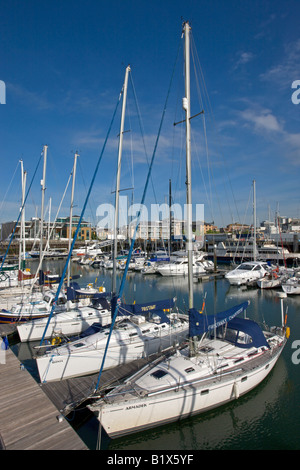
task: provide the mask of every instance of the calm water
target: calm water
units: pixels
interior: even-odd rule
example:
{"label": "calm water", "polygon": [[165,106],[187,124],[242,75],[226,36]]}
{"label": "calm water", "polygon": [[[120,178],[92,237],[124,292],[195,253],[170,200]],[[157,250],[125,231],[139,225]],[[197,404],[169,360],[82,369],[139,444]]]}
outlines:
{"label": "calm water", "polygon": [[[300,366],[292,362],[292,355],[297,358],[297,350],[292,348],[293,342],[300,338],[300,296],[286,298],[284,304],[288,309],[288,324],[292,330],[289,340],[275,367],[266,380],[250,393],[236,401],[201,415],[176,423],[111,441],[103,432],[101,438],[101,449],[116,450],[175,450],[268,449],[300,449]],[[201,308],[204,295],[206,294],[206,308],[208,313],[216,313],[249,299],[251,303],[247,311],[248,317],[261,323],[265,321],[268,325],[279,325],[281,320],[280,302],[275,291],[265,291],[258,289],[241,290],[241,288],[231,287],[225,279],[219,279],[194,284],[194,301],[195,307]],[[176,296],[179,308],[186,310],[188,301],[187,278],[174,279],[153,275],[143,276],[139,273],[128,273],[124,297],[127,303],[152,301]],[[78,281],[82,286],[96,280],[98,286],[104,285],[109,292],[111,284],[111,271],[80,267],[74,263],[72,272],[82,276]],[[91,414],[83,425],[77,426],[80,414],[69,420],[90,449],[96,449],[98,436],[98,422]],[[121,274],[118,274],[118,284],[121,280]]]}

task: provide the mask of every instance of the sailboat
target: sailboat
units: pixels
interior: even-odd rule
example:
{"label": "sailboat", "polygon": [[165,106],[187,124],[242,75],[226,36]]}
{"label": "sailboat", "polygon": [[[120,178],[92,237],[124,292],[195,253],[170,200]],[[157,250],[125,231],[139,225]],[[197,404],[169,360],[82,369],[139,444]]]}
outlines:
{"label": "sailboat", "polygon": [[[178,312],[174,307],[174,301],[167,299],[144,304],[137,304],[131,305],[123,304],[118,300],[119,307],[117,320],[119,320],[114,326],[111,336],[111,342],[104,368],[110,368],[136,360],[173,346],[176,342],[181,342],[187,337],[188,329],[188,320],[187,316]],[[52,349],[36,359],[37,366],[41,382],[59,380],[70,377],[90,374],[99,371],[101,364],[106,353],[107,339],[110,335],[110,327],[103,327],[72,342]],[[121,123],[117,179],[116,202],[114,228],[114,273],[116,268],[117,232],[118,196],[119,188],[120,152],[122,148],[122,140],[127,87],[130,65],[126,69],[123,90],[123,105]],[[113,294],[116,290],[116,279],[114,274],[113,279]],[[131,258],[131,253],[127,258],[127,268]],[[112,305],[112,312],[115,312],[115,305]],[[111,303],[117,303],[114,299]]]}
{"label": "sailboat", "polygon": [[[143,430],[179,420],[211,409],[238,398],[257,386],[272,370],[286,342],[286,327],[283,321],[281,327],[267,332],[261,330],[257,323],[245,318],[238,318],[237,315],[246,311],[248,301],[219,314],[208,316],[194,308],[193,298],[191,227],[192,222],[190,210],[188,217],[187,243],[189,259],[189,344],[180,348],[173,354],[147,366],[124,382],[88,406],[95,414],[108,435],[112,438]],[[186,21],[183,26],[185,41],[185,69],[186,91],[184,102],[186,114],[187,203],[191,205],[190,138],[190,111],[189,46],[190,25]]]}
{"label": "sailboat", "polygon": [[[76,335],[81,333],[90,327],[93,323],[97,322],[102,326],[110,324],[111,320],[110,306],[106,298],[105,293],[101,287],[101,292],[92,286],[81,288],[75,281],[71,287],[70,283],[71,275],[70,260],[68,264],[67,273],[67,294],[60,292],[56,302],[55,301],[55,292],[45,292],[43,298],[36,301],[24,302],[17,305],[12,308],[10,313],[15,319],[17,312],[19,316],[17,328],[21,342],[39,340],[43,337],[48,338],[59,335],[64,336]],[[77,159],[79,155],[75,152],[72,174],[72,187],[70,211],[69,251],[70,251],[72,235],[72,218],[75,180]],[[54,311],[55,315],[49,320],[49,316],[55,303],[55,307]],[[45,330],[47,323],[48,325],[46,331]]]}
{"label": "sailboat", "polygon": [[256,233],[256,183],[253,179],[253,247],[253,261],[246,261],[242,263],[232,270],[226,273],[225,277],[231,285],[241,286],[242,285],[249,285],[255,283],[259,280],[266,276],[270,271],[270,268],[267,262],[263,261],[258,261],[257,258]]}
{"label": "sailboat", "polygon": [[291,295],[296,294],[300,294],[300,273],[299,271],[295,271],[294,276],[291,277],[283,282],[282,283],[282,290],[287,294]]}
{"label": "sailboat", "polygon": [[18,287],[19,289],[10,290],[12,296],[27,289],[25,287],[31,286],[33,282],[34,274],[31,273],[29,269],[24,269],[25,265],[25,259],[26,255],[25,250],[25,209],[24,205],[25,197],[25,192],[27,173],[24,169],[22,160],[20,160],[21,172],[22,194],[22,206],[21,206],[19,218],[21,218],[20,224],[19,241],[19,259],[18,266],[15,266],[15,269],[10,269],[3,267],[3,262],[0,271],[0,288],[2,295],[5,289],[10,289]]}

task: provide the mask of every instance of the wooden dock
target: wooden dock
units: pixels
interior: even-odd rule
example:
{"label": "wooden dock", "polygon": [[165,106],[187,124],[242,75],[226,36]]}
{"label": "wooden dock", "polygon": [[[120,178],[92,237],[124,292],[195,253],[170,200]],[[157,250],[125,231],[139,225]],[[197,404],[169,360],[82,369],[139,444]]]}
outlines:
{"label": "wooden dock", "polygon": [[[88,376],[75,377],[41,384],[43,391],[55,405],[57,409],[62,415],[66,416],[92,396],[98,381],[99,374],[86,375]],[[168,356],[174,352],[174,348],[170,348],[163,353],[157,353],[145,358],[139,359],[102,372],[101,379],[97,390],[105,390],[124,381],[128,377],[135,373],[150,362],[161,359],[164,356]]]}
{"label": "wooden dock", "polygon": [[19,360],[9,348],[5,353],[5,361],[2,352],[0,367],[0,448],[8,450],[89,450],[74,430],[65,419],[61,417],[56,407],[50,400],[39,385],[26,369],[21,370]]}

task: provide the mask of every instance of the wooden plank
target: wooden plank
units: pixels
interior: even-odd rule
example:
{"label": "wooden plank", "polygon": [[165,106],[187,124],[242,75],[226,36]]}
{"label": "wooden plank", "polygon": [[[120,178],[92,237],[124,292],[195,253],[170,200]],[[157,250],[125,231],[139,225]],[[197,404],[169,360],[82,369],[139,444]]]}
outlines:
{"label": "wooden plank", "polygon": [[61,422],[57,419],[59,414],[58,410],[45,394],[40,386],[29,373],[27,370],[21,370],[19,361],[10,349],[5,352],[5,364],[0,363],[0,434],[6,450],[48,450],[52,449],[61,450],[87,450],[86,446],[81,440],[74,430],[64,418]]}
{"label": "wooden plank", "polygon": [[13,323],[0,323],[0,336],[7,336],[13,334],[17,334],[17,329],[15,324]]}

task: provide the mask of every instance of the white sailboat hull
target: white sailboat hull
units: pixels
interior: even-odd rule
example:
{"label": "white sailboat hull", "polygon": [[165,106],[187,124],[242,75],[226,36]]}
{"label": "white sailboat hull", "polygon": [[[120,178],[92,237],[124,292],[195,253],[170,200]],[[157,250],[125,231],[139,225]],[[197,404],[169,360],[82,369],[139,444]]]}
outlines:
{"label": "white sailboat hull", "polygon": [[[78,376],[86,375],[99,372],[101,366],[106,344],[106,339],[98,344],[94,344],[92,348],[78,352],[51,355],[51,353],[37,358],[36,360],[41,382],[51,381]],[[112,368],[150,355],[156,353],[160,350],[164,350],[182,341],[187,337],[189,324],[185,323],[174,332],[155,337],[142,337],[138,336],[133,339],[112,341],[108,349],[104,367],[104,369]]]}
{"label": "white sailboat hull", "polygon": [[[97,322],[104,326],[111,324],[111,312],[107,310],[100,311],[94,308],[85,307],[87,308],[75,309],[67,312],[55,314],[51,319],[44,337],[46,339],[50,338],[56,334],[70,336],[79,334],[85,331],[88,327]],[[28,321],[22,324],[16,325],[21,342],[32,341],[39,341],[43,336],[46,325],[48,321],[48,317],[45,318]]]}
{"label": "white sailboat hull", "polygon": [[281,280],[279,279],[271,279],[262,278],[261,280],[260,278],[257,282],[258,287],[262,289],[269,289],[273,288],[280,287],[281,283]]}
{"label": "white sailboat hull", "polygon": [[[241,369],[235,373],[216,377],[210,380],[199,380],[198,384],[192,383],[184,387],[178,386],[164,393],[158,392],[148,396],[111,404],[104,401],[98,412],[98,418],[108,435],[113,438],[140,431],[175,421],[204,412],[234,400],[250,391],[265,379],[274,366],[282,350],[282,347],[277,354],[259,367],[244,374]],[[94,411],[93,404],[89,408]],[[116,409],[118,411],[116,420]]]}
{"label": "white sailboat hull", "polygon": [[289,295],[293,295],[300,294],[300,284],[298,283],[299,284],[285,283],[287,284],[282,284],[282,289],[285,293]]}

